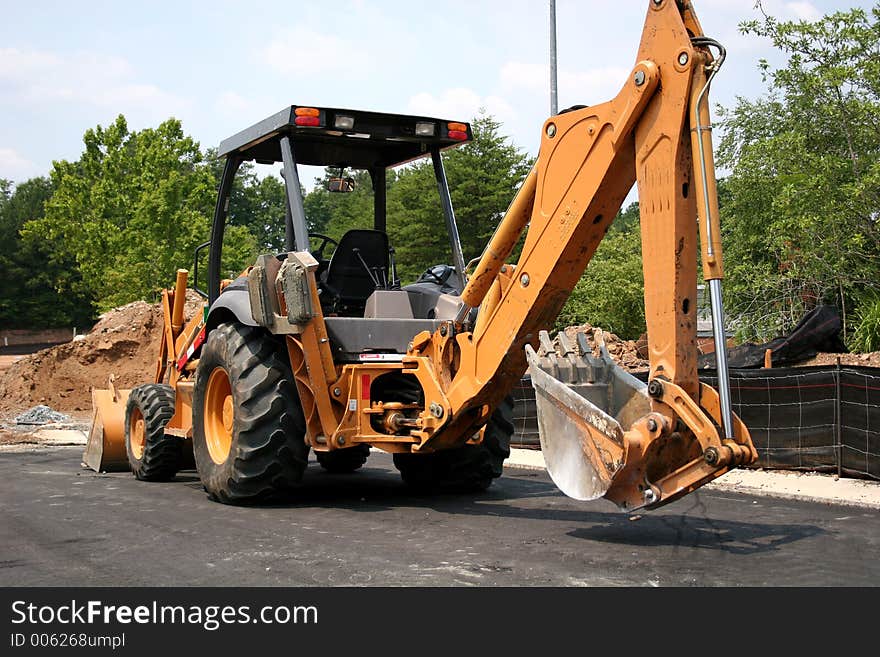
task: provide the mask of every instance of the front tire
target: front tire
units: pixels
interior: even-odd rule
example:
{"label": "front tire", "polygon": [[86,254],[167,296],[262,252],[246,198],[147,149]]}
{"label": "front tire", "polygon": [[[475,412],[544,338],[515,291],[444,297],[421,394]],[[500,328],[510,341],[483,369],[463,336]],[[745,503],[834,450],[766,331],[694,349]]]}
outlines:
{"label": "front tire", "polygon": [[478,492],[487,490],[495,479],[502,474],[504,461],[510,456],[510,440],[514,430],[512,397],[507,396],[493,414],[486,426],[483,441],[477,445],[468,445],[427,454],[416,454],[398,453],[393,456],[394,463],[406,484],[420,492]]}
{"label": "front tire", "polygon": [[249,504],[267,501],[283,494],[299,483],[306,468],[309,447],[305,441],[305,424],[286,352],[277,339],[260,328],[234,323],[223,323],[211,332],[200,356],[193,391],[193,443],[195,463],[205,490],[213,500],[229,504]]}
{"label": "front tire", "polygon": [[167,481],[173,479],[181,465],[182,458],[181,439],[166,435],[164,431],[166,425],[174,414],[175,402],[175,394],[171,386],[160,384],[147,384],[134,388],[131,392],[126,403],[125,422],[125,446],[130,467],[137,479],[145,481]]}

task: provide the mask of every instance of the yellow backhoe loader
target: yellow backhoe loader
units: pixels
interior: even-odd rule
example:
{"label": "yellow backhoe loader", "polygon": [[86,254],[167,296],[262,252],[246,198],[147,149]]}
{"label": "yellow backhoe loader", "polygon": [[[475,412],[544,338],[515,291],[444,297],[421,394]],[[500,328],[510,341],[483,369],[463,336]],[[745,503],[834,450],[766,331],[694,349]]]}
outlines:
{"label": "yellow backhoe loader", "polygon": [[[179,270],[175,288],[163,294],[165,325],[154,381],[129,391],[96,392],[96,423],[84,461],[102,470],[121,462],[119,444],[124,444],[127,464],[140,480],[172,478],[192,454],[204,488],[215,501],[250,504],[290,490],[301,481],[311,449],[324,469],[352,472],[364,463],[373,447],[390,453],[405,482],[421,488],[486,488],[501,472],[513,429],[509,393],[527,371],[537,392],[541,446],[551,477],[564,493],[580,499],[606,498],[626,510],[658,507],[757,457],[746,426],[732,413],[723,334],[721,243],[707,91],[725,56],[723,46],[705,37],[689,0],[650,0],[637,60],[616,98],[600,105],[568,109],[544,121],[538,158],[472,271],[466,271],[441,153],[473,138],[469,123],[295,104],[224,141],[218,150],[226,159],[210,237],[205,312],[185,324],[181,315],[188,273]],[[628,375],[607,358],[598,360],[546,335],[633,185],[638,184],[650,365],[647,385]],[[385,222],[386,170],[419,157],[431,157],[450,242],[452,264],[433,267],[414,283],[400,285]],[[223,279],[222,249],[229,199],[236,171],[243,162],[280,163],[287,189],[286,237],[283,252],[263,255],[236,279]],[[374,227],[348,231],[337,240],[309,231],[299,184],[298,164],[368,171],[374,191]],[[697,252],[711,293],[719,378],[718,391],[698,381],[696,340]],[[559,378],[560,362],[578,371],[576,380]],[[524,232],[521,254],[516,262],[507,262]]]}

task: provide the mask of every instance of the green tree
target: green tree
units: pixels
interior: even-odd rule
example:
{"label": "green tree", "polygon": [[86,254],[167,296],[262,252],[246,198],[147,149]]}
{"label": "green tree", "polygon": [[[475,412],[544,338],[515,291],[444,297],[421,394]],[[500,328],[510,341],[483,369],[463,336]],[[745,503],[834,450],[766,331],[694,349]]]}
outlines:
{"label": "green tree", "polygon": [[[395,183],[389,190],[387,203],[388,219],[388,231],[396,251],[396,261],[400,278],[405,282],[411,282],[430,266],[442,263],[452,263],[450,242],[431,161],[421,161],[416,164],[400,169]],[[443,157],[448,175],[451,152]]]}
{"label": "green tree", "polygon": [[[465,261],[479,257],[532,165],[533,160],[501,133],[501,124],[483,111],[472,122],[473,141],[444,153],[443,160],[462,245]],[[443,262],[451,263],[451,255],[444,217],[431,161],[425,160],[400,169],[388,195],[388,232],[394,236],[400,274],[403,279],[415,277],[428,267]]]}
{"label": "green tree", "polygon": [[588,323],[616,334],[623,339],[637,339],[646,329],[644,307],[644,290],[638,203],[634,202],[619,213],[598,248],[557,319],[556,329],[560,330],[568,326]]}
{"label": "green tree", "polygon": [[[166,120],[156,128],[131,131],[121,114],[112,125],[87,130],[84,136],[85,150],[77,162],[54,161],[51,178],[55,191],[46,205],[45,217],[26,223],[24,236],[50,241],[59,252],[76,260],[81,277],[77,291],[97,299],[99,308],[104,309],[137,299],[154,297],[156,291],[172,283],[175,269],[190,264],[194,247],[207,239],[216,193],[217,181],[194,140],[183,133],[181,123],[175,119]],[[248,229],[233,225],[227,230],[224,247],[225,276],[234,276],[256,252],[256,244]]]}
{"label": "green tree", "polygon": [[0,243],[5,244],[0,254],[0,277],[5,283],[0,290],[0,326],[7,328],[22,328],[74,326],[83,327],[90,324],[94,311],[91,298],[77,291],[81,282],[75,260],[46,240],[22,237],[21,230],[25,223],[43,218],[45,204],[52,195],[52,184],[47,178],[36,177],[13,187],[9,181],[0,180]]}
{"label": "green tree", "polygon": [[[532,160],[501,134],[501,124],[482,111],[472,122],[473,141],[443,153],[443,161],[466,261],[479,256],[532,165]],[[387,172],[387,230],[395,251],[399,274],[404,282],[411,282],[428,267],[441,263],[451,263],[451,253],[446,225],[431,159],[425,158]],[[373,226],[372,182],[366,171],[352,173],[356,183],[354,192],[343,194],[327,192],[324,183],[331,177],[339,175],[339,168],[328,168],[313,190],[303,199],[310,229],[338,239],[347,229]]]}
{"label": "green tree", "polygon": [[638,200],[631,203],[625,208],[620,210],[615,219],[610,226],[607,234],[611,235],[622,232],[631,233],[634,231],[638,232],[640,229],[640,213]]}
{"label": "green tree", "polygon": [[474,119],[472,126],[474,140],[462,147],[451,152],[445,162],[449,186],[466,261],[481,255],[483,250],[513,199],[517,190],[535,161],[511,142],[508,137],[501,134],[501,124],[483,111]]}
{"label": "green tree", "polygon": [[725,199],[722,208],[726,257],[728,315],[744,339],[767,339],[789,330],[807,310],[824,301],[840,308],[847,337],[853,332],[853,308],[862,301],[868,304],[880,285],[880,231],[877,224],[880,205],[880,59],[876,56],[880,36],[880,4],[868,12],[858,9],[831,14],[813,22],[782,22],[768,16],[741,24],[741,32],[769,39],[788,58],[784,65],[774,70],[765,60],[760,65],[770,90],[758,100],[737,99],[735,107],[721,111],[724,133],[719,150],[718,163],[732,172],[724,182]]}
{"label": "green tree", "polygon": [[[284,250],[286,198],[283,180],[273,175],[257,176],[253,162],[243,162],[236,173],[230,193],[227,220],[228,225],[245,227],[256,242],[256,247],[261,253],[270,252],[279,252]],[[226,160],[217,156],[216,148],[206,150],[205,160],[218,186],[221,179]]]}
{"label": "green tree", "polygon": [[[339,167],[328,167],[321,178],[316,179],[314,189],[304,197],[304,209],[310,231],[325,234],[337,240],[348,230],[355,228],[370,228],[374,225],[373,192],[372,182],[369,174],[366,170],[345,171],[345,176],[355,180],[354,191],[342,193],[328,191],[329,180],[340,175]],[[390,170],[387,175],[386,189],[392,184],[394,177]]]}
{"label": "green tree", "polygon": [[[242,207],[238,208],[232,216],[231,224],[245,227],[255,239],[260,252],[279,252],[284,250],[286,202],[285,197],[285,187],[282,180],[273,176],[258,177],[252,174],[244,186],[244,193],[241,200]],[[245,217],[246,221],[239,221],[239,217]]]}

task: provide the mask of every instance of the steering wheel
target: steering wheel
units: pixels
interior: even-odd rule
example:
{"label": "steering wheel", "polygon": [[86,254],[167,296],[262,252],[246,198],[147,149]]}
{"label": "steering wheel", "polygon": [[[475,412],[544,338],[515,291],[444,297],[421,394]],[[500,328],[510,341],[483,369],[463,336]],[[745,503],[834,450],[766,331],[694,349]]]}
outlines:
{"label": "steering wheel", "polygon": [[311,250],[312,254],[319,260],[325,260],[324,251],[328,244],[332,244],[334,247],[338,246],[338,242],[329,236],[319,233],[311,232],[313,233],[309,233],[309,238],[317,238],[321,241],[319,247]]}

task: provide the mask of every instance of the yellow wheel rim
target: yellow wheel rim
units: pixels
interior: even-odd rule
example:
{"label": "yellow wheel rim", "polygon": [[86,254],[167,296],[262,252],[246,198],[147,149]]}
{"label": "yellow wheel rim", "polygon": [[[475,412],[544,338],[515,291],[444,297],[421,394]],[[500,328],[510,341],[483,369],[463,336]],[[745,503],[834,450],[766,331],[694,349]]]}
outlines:
{"label": "yellow wheel rim", "polygon": [[130,415],[129,426],[129,439],[131,452],[138,461],[143,458],[145,446],[145,424],[143,416],[139,408],[134,407]]}
{"label": "yellow wheel rim", "polygon": [[226,461],[230,452],[232,441],[234,417],[231,387],[228,374],[224,368],[218,366],[210,374],[206,389],[204,407],[204,427],[206,443],[211,459],[217,464],[221,464]]}

